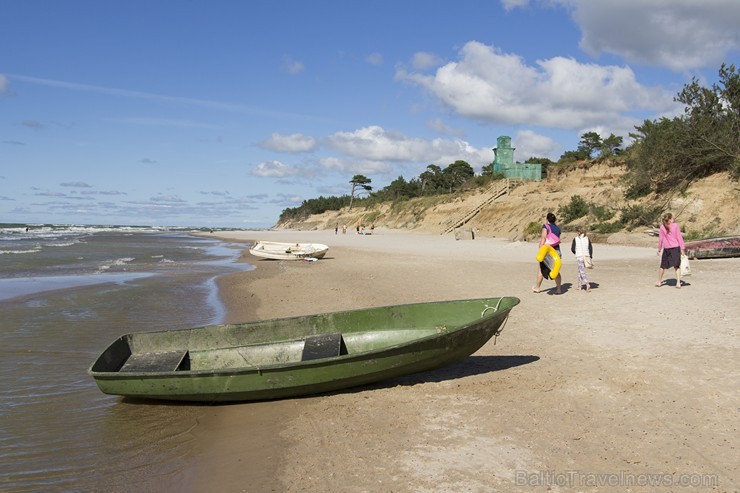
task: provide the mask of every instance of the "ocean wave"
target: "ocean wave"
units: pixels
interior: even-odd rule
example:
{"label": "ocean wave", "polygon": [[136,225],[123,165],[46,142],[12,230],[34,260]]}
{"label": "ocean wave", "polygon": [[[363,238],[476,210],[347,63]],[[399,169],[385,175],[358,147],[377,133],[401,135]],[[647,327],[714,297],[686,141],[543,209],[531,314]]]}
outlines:
{"label": "ocean wave", "polygon": [[80,241],[72,240],[74,241],[69,241],[54,243],[49,243],[44,246],[55,247],[66,247],[75,245],[79,243],[80,243]]}
{"label": "ocean wave", "polygon": [[241,230],[248,230],[251,228],[216,228],[197,226],[159,226],[125,225],[93,225],[71,224],[46,224],[0,223],[0,236],[5,234],[12,235],[24,234],[35,235],[52,233],[56,234],[73,233],[89,233],[112,232],[138,233],[147,232],[181,232],[185,233],[194,232],[207,232]]}
{"label": "ocean wave", "polygon": [[36,248],[35,248],[24,250],[0,250],[0,255],[3,254],[22,254],[37,253],[41,251],[40,247]]}
{"label": "ocean wave", "polygon": [[125,257],[102,263],[98,268],[98,273],[105,272],[113,268],[118,267],[124,266],[136,259],[132,257]]}

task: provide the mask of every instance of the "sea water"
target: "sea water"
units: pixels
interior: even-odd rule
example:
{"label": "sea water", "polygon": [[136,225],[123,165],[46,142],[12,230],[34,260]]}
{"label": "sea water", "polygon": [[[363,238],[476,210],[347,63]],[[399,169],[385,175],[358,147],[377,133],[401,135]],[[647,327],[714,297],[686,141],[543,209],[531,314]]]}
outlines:
{"label": "sea water", "polygon": [[222,322],[225,314],[214,280],[221,275],[251,268],[248,264],[236,263],[242,248],[211,239],[163,228],[107,227],[0,224],[0,491],[133,491],[152,490],[154,485],[167,485],[167,489],[178,489],[184,483],[191,455],[191,431],[207,408],[196,405],[138,401],[102,394],[86,371],[100,352],[123,333],[194,327]]}

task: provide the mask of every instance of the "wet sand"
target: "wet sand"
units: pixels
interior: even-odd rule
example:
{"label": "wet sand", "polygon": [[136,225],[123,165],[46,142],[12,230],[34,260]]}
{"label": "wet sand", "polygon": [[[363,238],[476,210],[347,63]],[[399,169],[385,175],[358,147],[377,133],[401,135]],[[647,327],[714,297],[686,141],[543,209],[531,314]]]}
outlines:
{"label": "wet sand", "polygon": [[222,232],[217,236],[231,240],[313,241],[331,245],[327,257],[317,262],[278,262],[246,257],[257,269],[224,277],[219,284],[231,322],[403,303],[504,295],[520,297],[502,334],[465,361],[446,368],[328,395],[268,402],[211,407],[194,432],[197,448],[191,486],[194,491],[325,491],[336,492],[499,491],[566,490],[589,491],[677,491],[685,488],[735,492],[738,488],[737,414],[740,403],[738,378],[740,309],[738,305],[740,259],[692,261],[693,272],[679,291],[670,273],[664,286],[656,289],[658,261],[655,248],[594,244],[595,269],[589,271],[592,293],[577,292],[575,259],[569,252],[570,239],[564,239],[563,295],[554,295],[554,283],[545,281],[542,293],[534,294],[536,244],[485,238],[457,241],[451,237],[378,230],[372,237],[331,231]]}

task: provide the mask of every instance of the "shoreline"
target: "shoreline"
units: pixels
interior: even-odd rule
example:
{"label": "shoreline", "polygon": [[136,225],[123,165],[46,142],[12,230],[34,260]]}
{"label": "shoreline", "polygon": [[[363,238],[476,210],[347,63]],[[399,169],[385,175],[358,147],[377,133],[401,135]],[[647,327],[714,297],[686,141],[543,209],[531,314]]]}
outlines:
{"label": "shoreline", "polygon": [[[266,318],[276,318],[267,311],[263,316],[259,308],[263,301],[261,294],[250,289],[252,284],[263,285],[269,290],[269,280],[291,267],[310,269],[311,263],[296,261],[279,261],[262,259],[249,255],[248,244],[261,239],[272,241],[321,243],[331,245],[328,254],[319,263],[336,260],[335,255],[346,256],[354,251],[379,255],[404,255],[421,256],[441,262],[463,259],[471,260],[525,264],[531,267],[533,283],[536,272],[536,264],[533,258],[537,250],[536,243],[484,237],[473,240],[456,240],[448,235],[444,236],[425,233],[379,228],[374,235],[358,235],[354,233],[336,234],[329,230],[313,231],[280,230],[274,231],[225,231],[213,233],[195,233],[196,236],[216,238],[245,245],[239,262],[248,262],[255,267],[247,273],[239,272],[222,276],[217,281],[218,291],[227,312],[225,323],[235,323]],[[625,261],[647,260],[653,258],[655,249],[651,247],[607,244],[597,244],[596,262],[620,260]],[[564,252],[563,262],[574,265],[575,261],[569,252],[570,238],[565,235],[561,248]],[[309,308],[310,313],[319,313]],[[336,310],[350,309],[345,307]]]}
{"label": "shoreline", "polygon": [[735,327],[740,325],[740,311],[732,302],[740,289],[740,280],[726,273],[740,266],[740,259],[692,261],[692,275],[682,290],[669,286],[654,288],[658,262],[656,248],[595,244],[591,294],[574,290],[575,263],[564,238],[563,296],[553,295],[555,283],[545,281],[543,293],[531,293],[536,271],[536,244],[485,238],[456,241],[452,237],[379,230],[375,235],[334,235],[334,231],[241,231],[202,235],[238,242],[260,239],[325,243],[331,247],[326,257],[318,262],[256,260],[243,252],[256,269],[224,276],[217,283],[231,322],[282,317],[363,307],[497,295],[518,296],[521,300],[494,346],[493,340],[466,361],[442,369],[321,396],[214,407],[196,430],[194,492],[215,484],[220,491],[356,491],[483,490],[522,491],[514,472],[553,474],[569,471],[639,474],[666,472],[716,474],[720,491],[737,489],[737,469],[732,463],[730,424],[738,405],[735,361],[740,353]]}

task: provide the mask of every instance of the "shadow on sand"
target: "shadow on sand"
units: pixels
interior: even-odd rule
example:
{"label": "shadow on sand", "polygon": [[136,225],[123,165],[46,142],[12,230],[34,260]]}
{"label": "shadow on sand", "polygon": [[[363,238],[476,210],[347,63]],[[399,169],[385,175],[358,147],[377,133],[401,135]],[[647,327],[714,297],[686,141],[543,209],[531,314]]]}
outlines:
{"label": "shadow on sand", "polygon": [[507,369],[532,363],[540,360],[539,356],[531,355],[510,355],[506,356],[471,356],[459,362],[437,369],[394,378],[373,384],[366,385],[343,391],[343,393],[355,390],[365,390],[387,388],[398,386],[409,386],[421,383],[439,382],[452,380]]}

